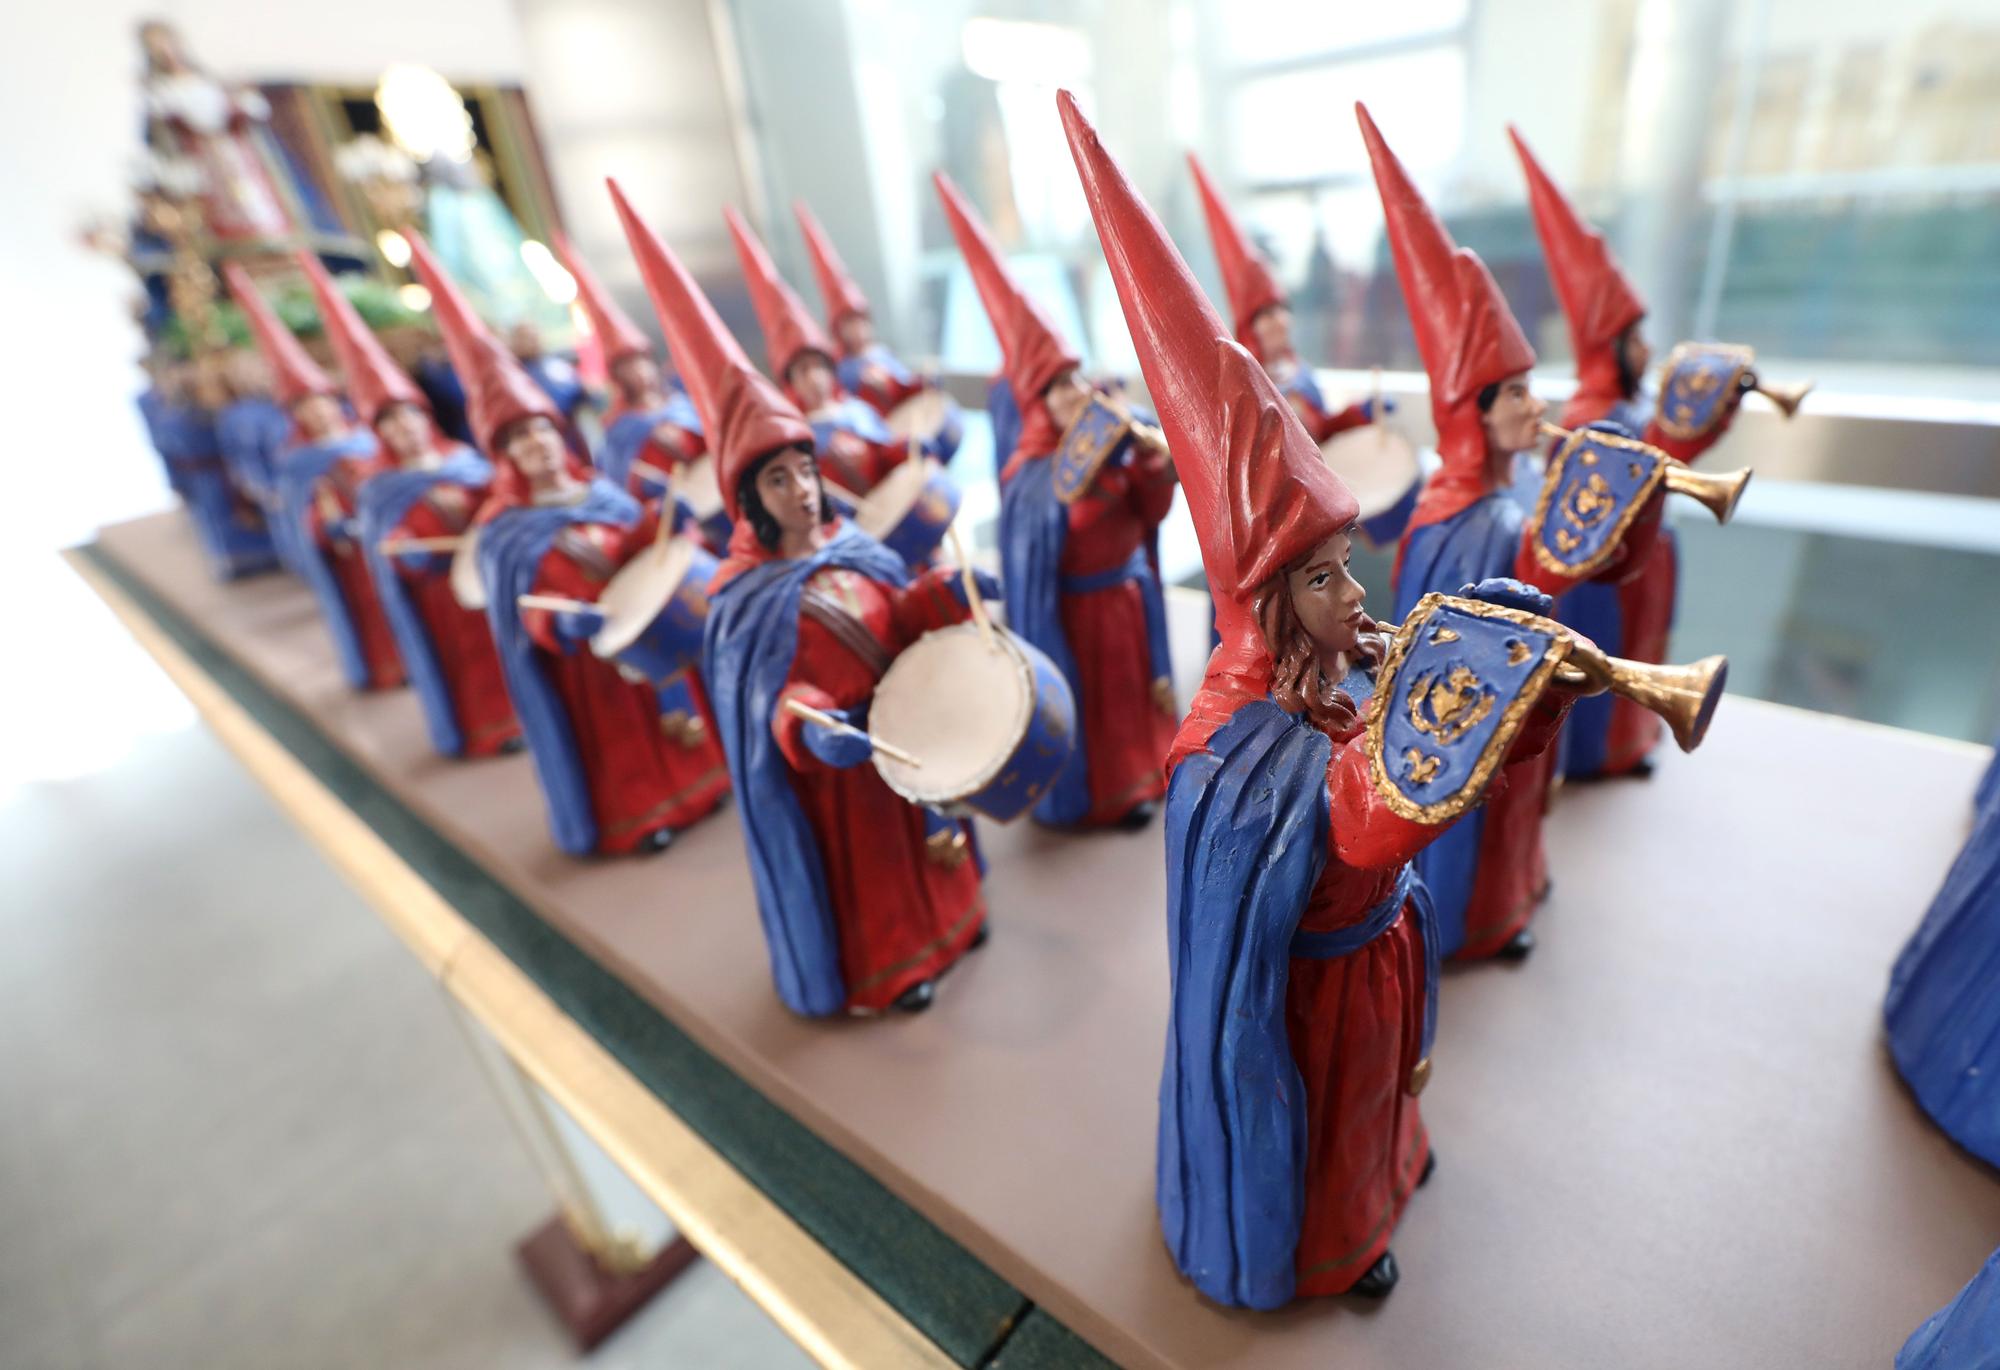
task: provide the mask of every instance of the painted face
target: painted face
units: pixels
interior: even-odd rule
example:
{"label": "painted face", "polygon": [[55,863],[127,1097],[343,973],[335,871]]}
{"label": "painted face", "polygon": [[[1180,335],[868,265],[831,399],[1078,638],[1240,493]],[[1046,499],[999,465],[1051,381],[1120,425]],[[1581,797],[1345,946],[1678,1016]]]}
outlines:
{"label": "painted face", "polygon": [[873,344],[875,337],[870,316],[859,312],[848,312],[841,317],[835,326],[838,340],[845,352],[851,355],[861,352]]}
{"label": "painted face", "polygon": [[618,388],[626,405],[636,406],[658,392],[661,387],[660,370],[651,357],[641,353],[633,353],[619,359],[610,369],[611,378]]}
{"label": "painted face", "polygon": [[816,352],[802,353],[787,369],[787,379],[801,407],[809,412],[830,403],[835,397],[836,381],[833,369],[825,357]]}
{"label": "painted face", "polygon": [[344,427],[343,415],[337,400],[332,395],[318,394],[306,397],[295,403],[292,409],[293,418],[308,441],[317,442],[334,435]]}
{"label": "painted face", "polygon": [[1364,615],[1365,589],[1349,572],[1352,544],[1351,530],[1345,530],[1330,537],[1287,574],[1287,585],[1295,616],[1323,659],[1354,651]]}
{"label": "painted face", "polygon": [[1483,417],[1490,451],[1496,454],[1511,454],[1535,446],[1540,436],[1539,425],[1547,409],[1546,403],[1533,395],[1528,384],[1528,373],[1522,372],[1507,378],[1500,383],[1495,400]]}
{"label": "painted face", "polygon": [[755,488],[764,508],[779,527],[784,545],[792,545],[809,540],[821,522],[820,484],[817,461],[810,452],[800,447],[787,447],[766,461],[756,476]]}
{"label": "painted face", "polygon": [[1621,344],[1625,373],[1636,380],[1644,376],[1650,364],[1652,350],[1643,335],[1641,324],[1636,322],[1623,333]]}
{"label": "painted face", "polygon": [[1286,306],[1276,305],[1265,308],[1254,316],[1251,322],[1251,333],[1256,340],[1260,358],[1273,359],[1289,355],[1293,349],[1291,330],[1291,312]]}
{"label": "painted face", "polygon": [[1059,375],[1044,391],[1043,397],[1050,416],[1058,428],[1065,429],[1080,415],[1092,399],[1093,392],[1079,369],[1073,368]]}
{"label": "painted face", "polygon": [[404,402],[389,405],[382,410],[374,424],[378,436],[400,465],[418,462],[430,453],[431,424],[428,414],[418,405]]}
{"label": "painted face", "polygon": [[506,430],[501,443],[505,457],[534,485],[542,487],[558,482],[565,473],[565,451],[562,437],[552,422],[545,416],[534,416],[516,422]]}

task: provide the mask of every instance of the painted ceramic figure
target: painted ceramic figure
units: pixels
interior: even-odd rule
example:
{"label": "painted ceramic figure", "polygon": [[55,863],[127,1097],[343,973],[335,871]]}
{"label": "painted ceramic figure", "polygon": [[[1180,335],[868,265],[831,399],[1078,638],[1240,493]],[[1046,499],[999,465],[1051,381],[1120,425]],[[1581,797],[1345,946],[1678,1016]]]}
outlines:
{"label": "painted ceramic figure", "polygon": [[604,358],[612,389],[611,405],[603,417],[603,437],[596,455],[596,466],[612,483],[644,499],[658,501],[665,487],[659,475],[675,473],[707,451],[699,417],[678,378],[664,378],[654,356],[651,342],[615,301],[564,235],[556,235],[555,245],[561,260],[578,285],[578,296]]}
{"label": "painted ceramic figure", "polygon": [[547,395],[565,423],[573,428],[578,413],[588,397],[577,368],[566,358],[548,351],[540,327],[530,320],[521,319],[507,329],[507,343],[520,367]]}
{"label": "painted ceramic figure", "polygon": [[217,417],[199,402],[193,364],[166,360],[155,367],[156,382],[137,400],[141,415],[170,485],[188,512],[211,570],[220,579],[232,579],[266,570],[276,564],[273,542],[262,508],[254,501],[251,488],[237,479],[225,455]]}
{"label": "painted ceramic figure", "polygon": [[[918,432],[926,452],[948,464],[962,440],[962,420],[956,405],[928,386],[924,378],[912,372],[876,335],[870,303],[805,202],[796,200],[794,208],[827,313],[827,327],[840,351],[835,377],[843,390],[866,401],[897,429]],[[935,414],[919,416],[914,409],[905,409],[899,420],[897,410],[929,395]]]}
{"label": "painted ceramic figure", "polygon": [[[986,936],[980,873],[964,825],[908,803],[890,789],[873,766],[865,721],[874,688],[901,650],[930,629],[965,620],[969,611],[954,577],[937,570],[912,578],[900,557],[832,512],[819,477],[812,429],[796,405],[750,364],[680,260],[635,214],[614,181],[610,189],[676,362],[710,436],[722,489],[736,523],[728,556],[715,577],[703,659],[743,816],[743,831],[777,991],[788,1008],[807,1016],[920,1009],[932,1001],[934,981]],[[793,713],[792,701],[823,711],[833,726]]]}
{"label": "painted ceramic figure", "polygon": [[346,681],[355,689],[383,689],[403,684],[405,676],[392,631],[362,551],[356,517],[359,490],[366,480],[388,468],[372,433],[352,423],[333,381],[271,310],[241,267],[231,262],[224,276],[272,373],[276,399],[292,420],[293,438],[278,454],[276,476],[278,507],[274,525],[286,546],[287,559],[311,587]]}
{"label": "painted ceramic figure", "polygon": [[812,426],[818,462],[827,480],[857,495],[867,495],[911,455],[909,446],[895,437],[876,408],[842,388],[836,372],[836,348],[779,272],[764,246],[732,208],[725,215],[765,341],[770,374],[778,379]]}
{"label": "painted ceramic figure", "polygon": [[489,488],[493,469],[474,450],[443,437],[421,392],[394,361],[312,254],[300,251],[297,262],[308,277],[356,413],[374,433],[387,468],[360,485],[356,502],[359,543],[411,684],[419,700],[433,747],[445,756],[484,756],[519,747],[519,735],[485,613],[459,603],[449,582],[454,544],[464,537]]}
{"label": "painted ceramic figure", "polygon": [[2000,1249],[1996,1249],[1982,1267],[1951,1301],[1920,1325],[1898,1352],[1893,1370],[2000,1370]]}
{"label": "painted ceramic figure", "polygon": [[[1166,819],[1171,1016],[1161,1090],[1157,1194],[1166,1241],[1179,1269],[1212,1300],[1266,1310],[1307,1294],[1387,1294],[1399,1276],[1389,1245],[1404,1207],[1433,1164],[1416,1097],[1428,1079],[1438,950],[1429,901],[1411,859],[1447,827],[1401,815],[1371,774],[1380,751],[1364,722],[1386,649],[1346,563],[1359,503],[1326,464],[1295,409],[1208,302],[1157,220],[1066,94],[1058,97],[1074,156],[1149,387],[1178,460],[1216,605],[1221,644],[1173,745]],[[1568,697],[1560,690],[1520,696],[1526,712],[1514,736],[1486,743],[1525,758],[1553,738]],[[1518,582],[1491,581],[1472,591],[1502,605],[1543,609],[1548,601]]]}
{"label": "painted ceramic figure", "polygon": [[1981,786],[1972,831],[1919,926],[1897,960],[1891,974],[1885,1016],[1890,1054],[1920,1105],[1955,1142],[1989,1163],[2000,1167],[2000,792],[1990,772]]}
{"label": "painted ceramic figure", "polygon": [[[1559,595],[1579,579],[1554,572],[1534,552],[1528,517],[1508,492],[1514,453],[1538,444],[1545,406],[1528,389],[1528,373],[1536,358],[1488,271],[1473,253],[1455,246],[1367,115],[1357,107],[1382,200],[1396,269],[1430,383],[1441,465],[1428,481],[1398,552],[1395,574],[1395,611],[1404,616],[1429,592],[1447,592],[1490,577],[1516,577]],[[1524,957],[1534,945],[1529,920],[1550,885],[1540,830],[1554,756],[1509,764],[1485,806],[1426,850],[1417,864],[1436,901],[1445,955]],[[1660,522],[1661,490],[1654,489],[1596,574],[1614,581],[1634,575],[1647,563]]]}
{"label": "painted ceramic figure", "polygon": [[[229,397],[215,417],[217,442],[231,480],[270,523],[277,509],[276,476],[278,456],[291,435],[292,422],[273,397],[270,370],[254,346],[234,347],[223,359],[222,378]],[[273,535],[273,547],[283,563],[285,549]]]}
{"label": "painted ceramic figure", "polygon": [[[718,808],[728,789],[727,775],[700,679],[690,668],[657,680],[633,675],[592,648],[607,619],[595,604],[622,567],[657,544],[658,526],[633,496],[587,471],[565,444],[558,410],[476,315],[420,236],[412,233],[413,262],[469,395],[473,429],[496,467],[491,492],[475,518],[478,577],[511,701],[528,743],[557,847],[573,855],[661,850],[683,829]],[[522,603],[524,595],[543,597],[557,608]]]}
{"label": "painted ceramic figure", "polygon": [[1163,762],[1179,716],[1171,685],[1164,607],[1155,554],[1156,530],[1171,508],[1176,480],[1163,443],[1086,383],[1076,354],[1013,279],[989,232],[955,186],[940,173],[935,179],[950,225],[1002,348],[1003,370],[1020,421],[1002,471],[1001,552],[1009,625],[1060,666],[1077,700],[1079,724],[1076,755],[1034,811],[1040,822],[1064,826],[1140,825],[1150,820],[1165,789]]}
{"label": "painted ceramic figure", "polygon": [[[1578,384],[1563,412],[1561,425],[1569,430],[1606,419],[1681,461],[1691,463],[1726,433],[1736,414],[1743,391],[1731,387],[1710,426],[1696,438],[1676,438],[1654,421],[1654,403],[1643,382],[1652,355],[1641,330],[1647,307],[1617,264],[1603,238],[1583,218],[1538,163],[1517,130],[1508,130],[1525,172],[1536,231],[1571,336]],[[1581,584],[1562,598],[1560,616],[1608,650],[1631,660],[1664,661],[1673,618],[1678,574],[1677,547],[1671,528],[1663,526],[1643,564],[1626,576]],[[1564,737],[1560,766],[1568,777],[1580,779],[1648,772],[1662,732],[1657,717],[1629,701],[1607,695],[1578,703]]]}

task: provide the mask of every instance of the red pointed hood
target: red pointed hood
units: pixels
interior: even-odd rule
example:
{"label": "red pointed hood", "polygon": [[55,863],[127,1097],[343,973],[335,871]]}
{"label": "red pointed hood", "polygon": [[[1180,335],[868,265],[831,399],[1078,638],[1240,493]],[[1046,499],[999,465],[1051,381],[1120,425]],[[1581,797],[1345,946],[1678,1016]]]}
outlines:
{"label": "red pointed hood", "polygon": [[1209,233],[1230,305],[1232,327],[1237,340],[1254,355],[1259,355],[1250,321],[1263,309],[1286,304],[1286,294],[1279,286],[1266,261],[1249,240],[1192,151],[1186,157],[1198,189]]}
{"label": "red pointed hood", "polygon": [[813,432],[795,404],[774,384],[754,368],[684,264],[635,212],[615,179],[606,182],[665,335],[672,359],[702,420],[716,463],[717,477],[728,512],[735,518],[737,485],[743,473],[762,455],[788,445],[814,446]]}
{"label": "red pointed hood", "polygon": [[1440,455],[1450,472],[1483,472],[1486,460],[1485,436],[1476,398],[1484,387],[1532,368],[1536,357],[1487,269],[1473,252],[1458,247],[1422,197],[1363,106],[1357,103],[1356,111],[1383,204],[1386,227],[1403,296],[1429,380]]}
{"label": "red pointed hood", "polygon": [[285,409],[312,395],[337,395],[340,389],[270,308],[243,267],[233,261],[224,266],[224,278],[230,292],[246,318],[253,337],[272,374],[274,399]]}
{"label": "red pointed hood", "polygon": [[429,402],[407,374],[395,362],[313,253],[302,248],[295,252],[296,260],[311,284],[321,317],[341,367],[347,394],[362,421],[372,426],[383,410],[395,404],[412,403],[430,412]]}
{"label": "red pointed hood", "polygon": [[1251,606],[1255,590],[1357,518],[1359,506],[1259,363],[1233,339],[1159,221],[1106,150],[1068,91],[1057,95],[1061,117],[1148,388],[1157,410],[1191,511],[1217,610],[1218,630],[1230,655],[1264,651]]}
{"label": "red pointed hood", "polygon": [[1510,125],[1508,131],[1525,173],[1534,222],[1555,290],[1569,327],[1581,389],[1623,397],[1623,376],[1615,348],[1620,334],[1646,314],[1645,304],[1619,267],[1604,239],[1581,217],[1556,183],[1546,174],[1517,130]]}
{"label": "red pointed hood", "polygon": [[431,295],[431,309],[468,400],[468,416],[475,439],[490,458],[501,459],[498,438],[506,427],[527,417],[546,417],[561,427],[565,421],[545,391],[526,373],[509,349],[493,334],[459,290],[421,233],[411,229],[404,233],[411,246],[413,271]]}
{"label": "red pointed hood", "polygon": [[557,232],[553,240],[558,257],[576,283],[579,299],[607,368],[632,355],[651,356],[652,344],[644,333],[622,309],[576,251],[565,234]]}
{"label": "red pointed hood", "polygon": [[1080,360],[1034,301],[1019,289],[983,222],[948,177],[938,171],[933,178],[951,228],[1001,346],[1004,371],[1024,416],[1040,404],[1041,393],[1063,373],[1080,365]]}
{"label": "red pointed hood", "polygon": [[797,294],[782,277],[764,245],[732,207],[725,207],[724,213],[766,345],[769,373],[783,384],[789,367],[804,352],[816,350],[832,362],[839,354]]}
{"label": "red pointed hood", "polygon": [[867,298],[849,272],[832,243],[804,201],[798,199],[794,204],[795,215],[807,246],[813,269],[827,312],[827,327],[837,338],[840,322],[850,314],[869,315],[871,311]]}

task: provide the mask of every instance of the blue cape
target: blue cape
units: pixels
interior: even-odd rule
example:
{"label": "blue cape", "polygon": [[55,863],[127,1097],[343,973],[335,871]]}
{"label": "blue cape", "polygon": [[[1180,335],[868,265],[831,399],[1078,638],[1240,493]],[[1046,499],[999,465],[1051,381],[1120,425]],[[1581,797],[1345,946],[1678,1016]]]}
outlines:
{"label": "blue cape", "polygon": [[1003,469],[1016,448],[1022,425],[1022,419],[1009,382],[1003,377],[998,377],[989,385],[987,410],[993,438],[994,467],[996,471]]}
{"label": "blue cape", "polygon": [[632,465],[654,428],[663,423],[671,423],[692,434],[701,435],[704,431],[698,414],[680,382],[676,380],[667,387],[667,398],[660,406],[649,410],[626,410],[606,429],[596,460],[599,471],[621,488],[628,488]]}
{"label": "blue cape", "polygon": [[575,366],[567,358],[545,353],[520,364],[526,372],[547,395],[566,418],[571,418],[587,396]]}
{"label": "blue cape", "polygon": [[[1408,535],[1394,597],[1396,621],[1403,621],[1427,592],[1455,593],[1471,582],[1512,575],[1526,517],[1510,496],[1503,492],[1489,495],[1445,521],[1420,527]],[[1450,957],[1465,943],[1465,915],[1472,893],[1486,814],[1483,804],[1466,813],[1420,853],[1414,863],[1436,902],[1441,955]]]}
{"label": "blue cape", "polygon": [[450,482],[482,490],[491,482],[492,466],[468,447],[460,446],[435,470],[382,472],[364,483],[357,498],[357,518],[369,571],[398,646],[411,685],[417,694],[434,749],[443,756],[461,756],[466,744],[456,717],[446,678],[427,627],[403,578],[398,574],[395,559],[381,551],[380,544],[402,520],[410,508],[435,485]]}
{"label": "blue cape", "polygon": [[2000,1250],[1995,1250],[1983,1266],[1949,1303],[1925,1321],[1908,1339],[1895,1358],[1893,1370],[2000,1370]]}
{"label": "blue cape", "polygon": [[2000,740],[1996,740],[1994,755],[1976,788],[1974,803],[1976,809],[1982,809],[2000,800]]}
{"label": "blue cape", "polygon": [[741,825],[776,986],[783,1002],[797,1014],[819,1016],[839,1012],[847,1002],[835,918],[825,883],[817,837],[792,788],[790,768],[771,731],[772,712],[789,676],[796,650],[801,592],[810,575],[827,566],[845,567],[878,582],[899,587],[907,584],[907,569],[899,556],[846,522],[828,543],[809,558],[770,560],[746,572],[712,595],[704,642],[703,669],[743,821]]}
{"label": "blue cape", "polygon": [[817,445],[824,449],[833,431],[846,430],[873,444],[894,445],[896,440],[880,414],[866,402],[853,395],[847,395],[808,417]]}
{"label": "blue cape", "polygon": [[172,488],[185,504],[213,573],[226,580],[270,568],[274,559],[273,543],[262,521],[246,521],[220,447],[217,424],[207,411],[191,404],[173,404],[151,390],[141,396],[139,407]]}
{"label": "blue cape", "polygon": [[541,561],[560,530],[573,523],[603,523],[629,527],[641,516],[636,498],[598,478],[580,503],[563,506],[525,506],[505,512],[481,528],[477,562],[488,599],[488,616],[511,702],[526,736],[547,807],[552,835],[559,849],[575,856],[594,851],[599,835],[587,778],[562,697],[544,673],[540,651],[523,624],[516,598],[532,591]]}
{"label": "blue cape", "polygon": [[315,485],[341,458],[364,459],[376,451],[376,439],[368,430],[358,428],[330,442],[294,445],[280,453],[277,472],[277,492],[281,508],[276,524],[283,529],[281,536],[289,546],[289,559],[314,594],[332,639],[342,672],[352,688],[366,689],[370,677],[359,634],[325,554],[310,534],[309,523]]}
{"label": "blue cape", "polygon": [[1284,1013],[1291,941],[1324,864],[1330,813],[1326,776],[1332,745],[1324,733],[1265,699],[1241,707],[1206,748],[1178,764],[1168,790],[1166,828],[1171,1012],[1161,1086],[1156,1195],[1166,1240],[1179,1267],[1204,1294],[1221,1303],[1256,1308],[1281,1307],[1294,1294],[1296,1250],[1303,1212],[1306,1145],[1305,1091],[1291,1052]]}
{"label": "blue cape", "polygon": [[1922,1107],[1954,1141],[1990,1164],[2000,1165],[2000,846],[2000,795],[1991,795],[1981,804],[1971,833],[1923,919],[1893,967],[1884,1011],[1890,1054]]}
{"label": "blue cape", "polygon": [[216,418],[217,439],[225,463],[245,489],[260,493],[271,493],[274,488],[278,454],[290,433],[291,421],[283,409],[268,397],[239,398],[222,408]]}

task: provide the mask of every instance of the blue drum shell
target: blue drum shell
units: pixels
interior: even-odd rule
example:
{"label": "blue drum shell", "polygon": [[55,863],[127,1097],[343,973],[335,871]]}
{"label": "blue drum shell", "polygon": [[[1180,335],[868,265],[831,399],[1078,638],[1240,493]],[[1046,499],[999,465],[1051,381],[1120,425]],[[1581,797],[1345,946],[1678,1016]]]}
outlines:
{"label": "blue drum shell", "polygon": [[719,565],[715,557],[697,546],[682,583],[657,616],[634,642],[616,655],[616,663],[629,674],[660,684],[682,670],[698,665],[709,608],[707,588]]}
{"label": "blue drum shell", "polygon": [[921,493],[898,523],[884,534],[881,541],[912,567],[928,566],[943,541],[960,505],[961,495],[955,485],[940,471],[934,471]]}
{"label": "blue drum shell", "polygon": [[964,803],[993,820],[1008,823],[1027,813],[1054,782],[1074,755],[1076,743],[1076,702],[1067,680],[1049,657],[1016,635],[1011,640],[1028,664],[1035,704],[1024,734],[991,783],[967,797]]}

